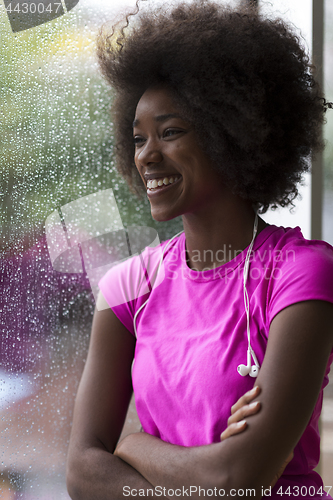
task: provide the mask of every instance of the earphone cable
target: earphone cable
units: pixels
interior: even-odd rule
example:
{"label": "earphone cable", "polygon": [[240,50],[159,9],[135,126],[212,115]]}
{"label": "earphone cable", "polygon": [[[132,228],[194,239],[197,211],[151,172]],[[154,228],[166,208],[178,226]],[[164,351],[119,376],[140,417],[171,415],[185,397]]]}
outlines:
{"label": "earphone cable", "polygon": [[249,300],[248,293],[246,287],[247,280],[248,276],[250,256],[252,251],[255,239],[257,233],[258,223],[258,216],[256,211],[255,218],[253,230],[253,236],[246,256],[243,275],[243,284],[244,304],[246,313],[247,321],[247,329],[248,345],[248,349],[251,353],[257,365],[256,357],[252,348],[250,338],[250,328],[249,305]]}
{"label": "earphone cable", "polygon": [[[183,230],[182,230],[171,238],[167,244],[165,246],[162,252],[162,254],[157,271],[156,276],[157,277],[161,268],[164,256],[166,250],[170,245],[173,240],[182,233],[185,231]],[[148,298],[140,307],[136,312],[133,319],[133,324],[135,336],[137,339],[136,319],[139,313],[147,303],[149,299],[149,296]]]}

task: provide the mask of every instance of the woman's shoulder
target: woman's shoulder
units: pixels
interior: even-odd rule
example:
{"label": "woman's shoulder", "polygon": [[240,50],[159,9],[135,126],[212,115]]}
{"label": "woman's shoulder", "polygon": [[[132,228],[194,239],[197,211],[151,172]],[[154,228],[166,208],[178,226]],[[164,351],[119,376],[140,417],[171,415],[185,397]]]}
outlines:
{"label": "woman's shoulder", "polygon": [[271,255],[275,261],[280,261],[285,264],[292,263],[296,265],[302,263],[302,266],[307,259],[312,265],[316,262],[322,261],[333,264],[333,247],[327,242],[322,240],[306,239],[303,235],[300,227],[280,227],[273,225],[268,225],[262,233],[263,239],[261,247],[265,249],[269,248],[271,251]]}
{"label": "woman's shoulder", "polygon": [[304,238],[300,228],[284,228],[275,226],[276,230],[272,234],[272,255],[270,262],[269,282],[267,293],[267,301],[270,320],[282,309],[294,303],[309,300],[321,300],[333,303],[333,247],[325,241],[319,240],[311,240]]}
{"label": "woman's shoulder", "polygon": [[108,303],[111,307],[127,302],[132,301],[147,294],[154,288],[158,286],[165,278],[165,268],[163,264],[166,259],[171,258],[174,253],[178,253],[178,245],[181,234],[160,243],[158,239],[153,242],[151,246],[146,246],[143,251],[114,264],[111,268],[106,271],[103,277],[99,281],[98,285]]}

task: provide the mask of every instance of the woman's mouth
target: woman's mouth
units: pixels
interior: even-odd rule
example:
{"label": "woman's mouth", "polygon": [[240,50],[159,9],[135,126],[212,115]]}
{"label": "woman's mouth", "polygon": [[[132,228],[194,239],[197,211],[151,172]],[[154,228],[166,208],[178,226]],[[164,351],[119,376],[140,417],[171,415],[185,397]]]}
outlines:
{"label": "woman's mouth", "polygon": [[176,174],[168,177],[164,177],[153,179],[148,180],[147,183],[147,193],[148,197],[154,196],[166,191],[167,190],[171,188],[176,184],[182,179],[181,175]]}

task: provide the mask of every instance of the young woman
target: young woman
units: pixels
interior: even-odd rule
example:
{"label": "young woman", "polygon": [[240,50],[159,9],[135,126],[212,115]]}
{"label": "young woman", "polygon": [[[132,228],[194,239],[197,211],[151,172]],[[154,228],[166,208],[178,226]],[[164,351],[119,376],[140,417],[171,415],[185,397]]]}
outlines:
{"label": "young woman", "polygon": [[[295,199],[303,171],[308,170],[310,154],[321,147],[319,131],[323,118],[325,101],[310,71],[309,61],[297,38],[281,20],[263,19],[244,7],[234,10],[210,1],[191,1],[163,9],[140,12],[120,35],[100,36],[99,55],[103,72],[115,90],[114,116],[118,167],[135,192],[141,183],[150,201],[153,219],[163,222],[181,215],[185,231],[165,243],[111,269],[99,284],[102,294],[95,313],[88,357],[77,396],[68,458],[68,490],[73,499],[109,499],[140,496],[228,496],[261,498],[265,492],[275,498],[327,498],[320,476],[313,470],[319,461],[318,421],[322,402],[322,393],[333,356],[333,248],[324,242],[305,240],[300,230],[267,225],[259,216],[270,206],[288,206]],[[133,388],[143,432],[129,435],[117,445]],[[250,407],[253,398],[261,403]]]}

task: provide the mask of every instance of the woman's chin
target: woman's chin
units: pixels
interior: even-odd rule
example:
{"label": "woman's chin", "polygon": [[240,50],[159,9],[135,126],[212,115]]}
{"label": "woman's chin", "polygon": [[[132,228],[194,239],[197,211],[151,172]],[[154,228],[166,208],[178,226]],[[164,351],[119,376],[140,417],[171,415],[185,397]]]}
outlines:
{"label": "woman's chin", "polygon": [[154,220],[158,222],[165,222],[173,219],[177,217],[180,214],[173,214],[169,211],[163,210],[154,210],[151,206],[151,215]]}

